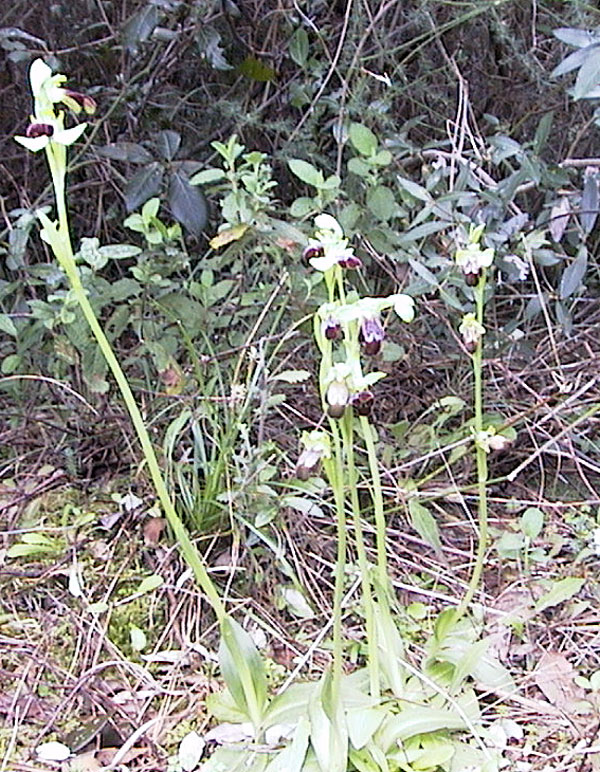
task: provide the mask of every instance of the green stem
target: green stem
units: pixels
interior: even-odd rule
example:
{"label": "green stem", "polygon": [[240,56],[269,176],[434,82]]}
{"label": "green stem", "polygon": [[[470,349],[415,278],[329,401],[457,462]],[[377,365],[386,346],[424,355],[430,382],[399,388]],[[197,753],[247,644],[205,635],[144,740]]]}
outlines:
{"label": "green stem", "polygon": [[355,533],[358,562],[361,580],[367,639],[370,686],[371,697],[379,699],[380,691],[379,655],[378,650],[377,632],[374,615],[374,603],[371,588],[371,573],[365,546],[357,484],[358,481],[354,458],[354,433],[353,426],[354,418],[351,410],[347,409],[342,422],[342,434],[348,473],[348,483],[350,491],[352,515]]}
{"label": "green stem", "polygon": [[[67,275],[72,291],[111,371],[123,398],[142,448],[152,481],[166,517],[183,555],[212,606],[219,622],[226,616],[225,608],[214,585],[209,576],[198,552],[176,511],[168,492],[145,424],[126,377],[98,320],[82,284],[74,258],[70,237],[65,195],[65,180],[66,164],[65,159],[60,157],[60,150],[51,142],[47,147],[47,157],[55,191],[58,219],[58,230],[55,238],[51,238],[51,246],[59,263]],[[48,237],[52,235],[47,228]]]}
{"label": "green stem", "polygon": [[[456,612],[456,621],[462,617],[471,603],[479,587],[484,566],[488,537],[487,488],[488,473],[486,452],[476,440],[475,444],[477,473],[478,513],[478,545],[475,562],[467,590]],[[474,426],[476,438],[483,430],[483,393],[482,366],[483,338],[480,337],[476,348],[472,356],[472,363],[474,378]],[[484,269],[475,292],[476,300],[476,312],[478,324],[483,324],[484,299],[486,279]]]}
{"label": "green stem", "polygon": [[332,689],[333,705],[337,705],[339,700],[343,660],[342,637],[342,606],[346,560],[346,524],[344,478],[342,451],[338,426],[334,419],[329,420],[333,443],[333,457],[323,464],[333,491],[336,511],[337,539],[337,552],[335,569],[333,611],[333,666]]}
{"label": "green stem", "polygon": [[387,592],[388,588],[388,575],[386,545],[386,526],[384,510],[384,502],[374,437],[374,431],[367,417],[361,416],[360,420],[366,446],[372,486],[371,496],[373,500],[376,530],[377,572],[378,582],[382,591]]}

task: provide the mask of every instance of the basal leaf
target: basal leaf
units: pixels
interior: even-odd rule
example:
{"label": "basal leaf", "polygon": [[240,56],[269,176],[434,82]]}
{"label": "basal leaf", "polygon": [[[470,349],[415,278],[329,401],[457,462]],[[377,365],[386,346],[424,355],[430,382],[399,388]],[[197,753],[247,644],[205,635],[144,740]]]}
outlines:
{"label": "basal leaf", "polygon": [[540,613],[541,611],[569,600],[578,593],[585,583],[585,579],[576,577],[569,577],[553,582],[550,590],[540,597],[536,603],[534,609],[536,613]]}
{"label": "basal leaf", "polygon": [[408,503],[409,512],[411,516],[411,522],[413,527],[425,542],[436,550],[439,554],[442,548],[437,521],[426,507],[420,503],[415,499],[410,499]]}

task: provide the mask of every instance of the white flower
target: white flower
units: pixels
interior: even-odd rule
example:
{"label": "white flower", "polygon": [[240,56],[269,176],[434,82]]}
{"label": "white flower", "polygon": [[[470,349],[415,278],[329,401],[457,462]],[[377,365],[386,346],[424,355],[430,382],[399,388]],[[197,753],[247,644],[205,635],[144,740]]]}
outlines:
{"label": "white flower", "polygon": [[[33,137],[23,136],[15,136],[13,139],[34,153],[45,148],[51,141],[65,146],[69,146],[79,139],[87,127],[85,122],[68,129],[61,128],[55,129],[51,135],[42,135]],[[50,125],[57,126],[59,122],[53,121]]]}
{"label": "white flower", "polygon": [[462,337],[466,347],[469,352],[473,353],[478,344],[480,339],[486,332],[485,327],[479,323],[473,313],[466,313],[463,318],[459,329],[459,333]]}

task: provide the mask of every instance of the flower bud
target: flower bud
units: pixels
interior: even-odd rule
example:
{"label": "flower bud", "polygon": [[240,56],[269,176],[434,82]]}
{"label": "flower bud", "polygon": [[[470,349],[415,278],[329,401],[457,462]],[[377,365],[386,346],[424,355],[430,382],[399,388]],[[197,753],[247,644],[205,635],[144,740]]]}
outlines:
{"label": "flower bud", "polygon": [[385,333],[378,317],[367,317],[362,320],[359,335],[359,339],[364,353],[369,356],[374,356],[378,354],[381,348],[381,345],[385,337]]}
{"label": "flower bud", "polygon": [[297,478],[303,481],[308,481],[310,477],[317,476],[319,471],[322,454],[318,449],[312,448],[305,448],[300,455],[297,462],[295,473]]}
{"label": "flower bud", "polygon": [[359,416],[364,416],[366,417],[370,415],[374,402],[374,394],[370,391],[366,390],[358,393],[353,396],[352,401],[353,408]]}
{"label": "flower bud", "polygon": [[41,123],[32,123],[27,127],[26,134],[27,138],[36,138],[42,136],[52,136],[54,133],[54,128],[51,124]]}
{"label": "flower bud", "polygon": [[63,95],[61,101],[70,109],[77,113],[82,109],[83,109],[86,114],[91,115],[96,111],[97,106],[95,100],[90,96],[86,94],[69,89],[63,89]]}
{"label": "flower bud", "polygon": [[327,387],[326,400],[328,407],[327,411],[329,416],[333,418],[340,418],[343,414],[350,397],[348,386],[344,381],[334,381]]}

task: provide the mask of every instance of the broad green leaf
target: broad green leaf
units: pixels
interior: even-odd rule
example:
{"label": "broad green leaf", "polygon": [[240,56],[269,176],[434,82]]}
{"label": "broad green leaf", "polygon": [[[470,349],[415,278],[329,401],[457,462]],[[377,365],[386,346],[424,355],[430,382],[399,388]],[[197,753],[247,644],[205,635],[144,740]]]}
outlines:
{"label": "broad green leaf", "polygon": [[521,517],[521,530],[526,537],[530,540],[536,539],[539,535],[543,527],[544,519],[544,514],[538,507],[529,507],[523,514]]}
{"label": "broad green leaf", "polygon": [[168,199],[173,217],[191,233],[198,236],[204,229],[207,223],[208,211],[206,199],[201,189],[190,184],[186,176],[179,172],[174,172],[170,176]]}
{"label": "broad green leaf", "polygon": [[127,184],[124,191],[124,196],[127,213],[129,213],[137,209],[143,204],[160,192],[164,171],[160,163],[153,162],[143,168],[132,177]]}
{"label": "broad green leaf", "polygon": [[597,34],[589,30],[574,28],[558,28],[553,30],[554,36],[568,45],[580,48],[589,46],[597,42],[598,40]]}
{"label": "broad green leaf", "polygon": [[299,27],[292,36],[289,43],[289,54],[293,61],[300,67],[304,68],[308,60],[309,48],[309,39],[305,28]]}
{"label": "broad green leaf", "polygon": [[426,543],[435,549],[436,552],[441,553],[442,549],[438,525],[436,520],[427,508],[415,499],[410,499],[408,505],[412,526]]}
{"label": "broad green leaf", "polygon": [[165,161],[172,161],[180,148],[181,142],[181,135],[177,132],[173,130],[164,130],[159,132],[155,140],[155,144],[159,154]]}
{"label": "broad green leaf", "polygon": [[363,177],[367,177],[370,172],[370,168],[368,164],[360,158],[356,157],[350,159],[347,164],[347,167],[350,172],[358,176]]}
{"label": "broad green leaf", "polygon": [[292,743],[277,754],[267,767],[265,772],[301,772],[308,748],[310,732],[310,722],[306,716],[302,716],[299,721],[294,732]]}
{"label": "broad green leaf", "polygon": [[402,659],[404,652],[403,642],[385,597],[381,591],[378,595],[378,601],[374,606],[374,611],[377,645],[381,668],[390,689],[397,698],[404,696],[405,690],[405,680]]}
{"label": "broad green leaf", "polygon": [[307,184],[317,188],[320,188],[324,182],[324,177],[322,172],[306,161],[299,159],[289,159],[288,164],[290,169],[299,179]]}
{"label": "broad green leaf", "polygon": [[147,41],[159,22],[160,17],[158,7],[154,5],[147,4],[132,17],[128,20],[122,28],[122,34],[124,45],[128,52],[135,53],[140,44]]}
{"label": "broad green leaf", "polygon": [[139,255],[142,251],[139,247],[128,244],[113,244],[100,247],[100,253],[104,256],[110,259],[125,259]]}
{"label": "broad green leaf", "polygon": [[589,55],[582,65],[578,73],[573,93],[573,99],[578,100],[588,97],[590,93],[600,86],[600,46],[592,46],[589,51]]}
{"label": "broad green leaf", "polygon": [[398,240],[398,244],[402,246],[409,244],[414,241],[418,241],[439,231],[447,229],[450,225],[446,222],[432,221],[417,226],[401,234]]}
{"label": "broad green leaf", "polygon": [[365,746],[371,739],[381,724],[386,715],[386,711],[379,708],[366,709],[363,707],[346,711],[346,721],[350,742],[355,749],[359,750]]}
{"label": "broad green leaf", "polygon": [[221,639],[219,649],[219,662],[224,680],[238,707],[244,711],[255,727],[260,725],[267,701],[267,688],[266,675],[263,661],[250,635],[231,617],[224,617],[221,623]]}
{"label": "broad green leaf", "polygon": [[25,557],[33,556],[39,554],[51,552],[55,550],[55,547],[39,545],[16,544],[8,548],[6,555],[8,558]]}
{"label": "broad green leaf", "polygon": [[148,164],[153,162],[153,155],[140,144],[129,142],[117,142],[105,145],[97,150],[98,154],[109,159],[137,164]]}
{"label": "broad green leaf", "polygon": [[368,157],[374,154],[377,150],[378,142],[376,135],[369,128],[362,124],[354,122],[349,126],[349,139],[355,149],[364,156]]}
{"label": "broad green leaf", "polygon": [[561,300],[568,298],[574,294],[581,286],[586,273],[588,260],[587,248],[581,246],[576,257],[565,269],[561,278],[559,291]]}
{"label": "broad green leaf", "polygon": [[3,332],[13,337],[17,337],[17,330],[11,318],[8,314],[0,314],[0,332]]}
{"label": "broad green leaf", "polygon": [[313,693],[309,702],[308,711],[310,722],[310,741],[322,772],[346,772],[347,768],[348,742],[347,732],[341,703],[335,705],[331,704],[331,674],[326,671],[319,683],[319,688]]}
{"label": "broad green leaf", "polygon": [[397,207],[393,192],[387,187],[380,185],[374,188],[370,188],[367,194],[367,205],[372,214],[379,220],[386,222],[393,217]]}
{"label": "broad green leaf", "polygon": [[551,589],[538,599],[534,608],[535,613],[539,613],[550,607],[558,605],[574,597],[580,590],[585,583],[585,579],[574,577],[567,577],[567,578],[553,582]]}

